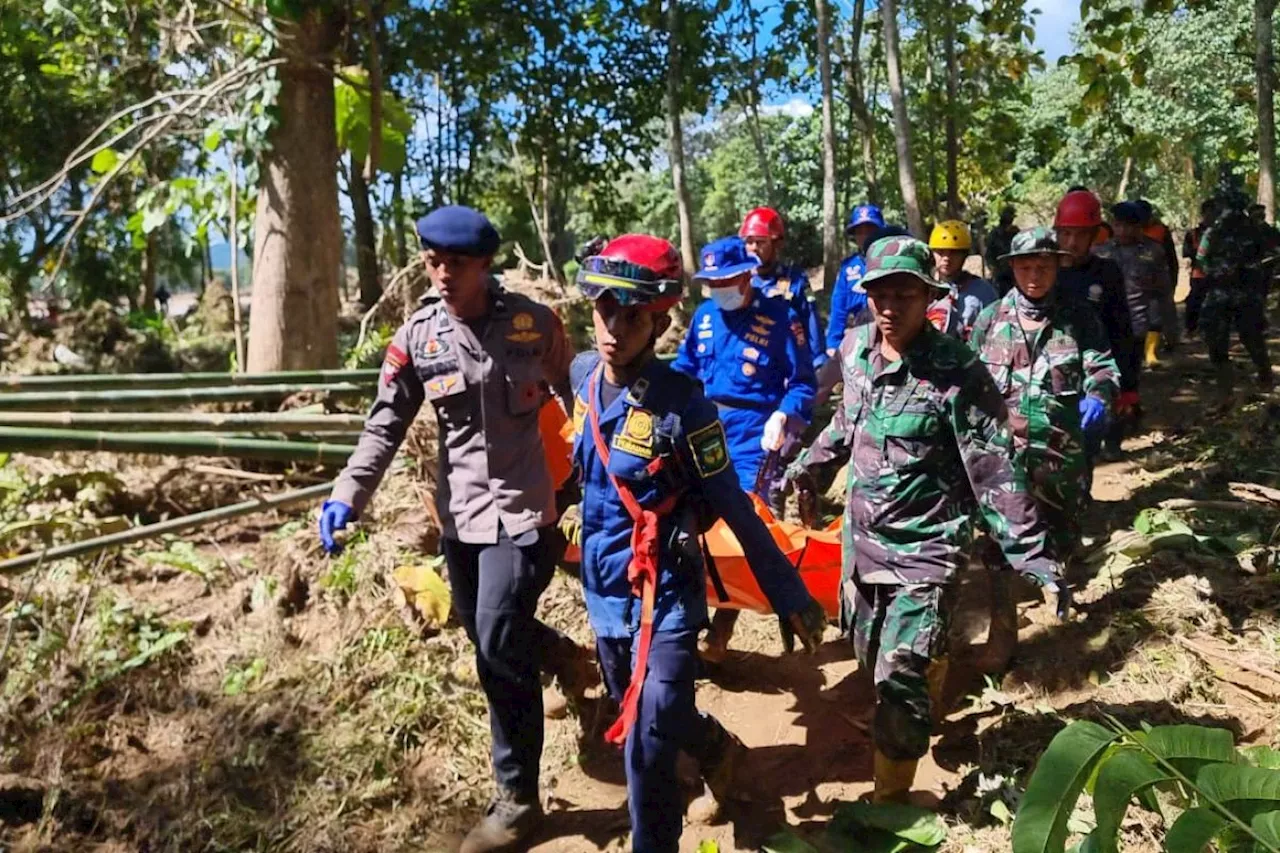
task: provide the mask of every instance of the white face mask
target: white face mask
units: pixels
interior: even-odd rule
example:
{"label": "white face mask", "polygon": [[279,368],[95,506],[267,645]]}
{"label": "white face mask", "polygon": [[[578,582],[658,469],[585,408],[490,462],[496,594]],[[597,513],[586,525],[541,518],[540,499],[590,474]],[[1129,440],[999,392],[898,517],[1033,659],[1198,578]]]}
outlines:
{"label": "white face mask", "polygon": [[738,310],[746,304],[747,298],[740,287],[722,287],[720,288],[709,288],[709,295],[719,309],[728,312]]}

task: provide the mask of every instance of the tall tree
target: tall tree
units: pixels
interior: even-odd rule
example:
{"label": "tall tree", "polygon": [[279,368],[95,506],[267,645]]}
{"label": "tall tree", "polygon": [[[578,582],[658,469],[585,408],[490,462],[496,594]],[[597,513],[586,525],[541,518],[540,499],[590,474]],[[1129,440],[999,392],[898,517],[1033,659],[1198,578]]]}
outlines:
{"label": "tall tree", "polygon": [[860,146],[867,200],[872,203],[879,204],[878,173],[875,156],[875,145],[876,129],[872,117],[863,76],[862,47],[863,31],[866,13],[866,0],[854,0],[849,37],[846,42],[847,50],[842,62],[847,102],[851,111],[852,126],[856,128]]}
{"label": "tall tree", "polygon": [[924,236],[924,226],[918,199],[917,186],[912,151],[911,129],[902,74],[896,0],[882,0],[881,10],[884,36],[884,48],[894,121],[895,141],[900,188],[910,230],[917,236]]}
{"label": "tall tree", "polygon": [[834,99],[830,53],[831,31],[831,12],[827,0],[815,0],[815,8],[817,28],[817,53],[821,85],[823,170],[822,216],[824,285],[834,280],[838,270],[842,254],[837,219],[837,200],[836,149],[834,123]]}
{"label": "tall tree", "polygon": [[1275,147],[1273,17],[1277,0],[1254,0],[1255,61],[1258,125],[1258,150],[1259,170],[1257,192],[1257,201],[1265,207],[1267,221],[1275,222]]}
{"label": "tall tree", "polygon": [[680,66],[680,0],[667,0],[666,18],[667,40],[667,67],[665,108],[668,133],[668,153],[676,202],[681,256],[686,272],[690,274],[697,269],[696,250],[694,243],[690,197],[685,177],[684,142],[681,114],[682,110]]}
{"label": "tall tree", "polygon": [[339,271],[342,244],[336,172],[338,149],[336,137],[333,79],[330,71],[343,27],[341,13],[326,3],[311,6],[295,21],[282,24],[280,48],[289,61],[279,69],[278,123],[270,133],[270,149],[263,156],[255,222],[252,298],[247,368],[251,372],[337,367],[337,318],[339,310]]}
{"label": "tall tree", "polygon": [[943,39],[943,47],[946,70],[946,101],[944,109],[946,172],[946,210],[948,218],[957,218],[960,214],[958,178],[959,144],[957,126],[959,71],[956,55],[956,31],[957,27],[956,0],[942,0],[945,11]]}

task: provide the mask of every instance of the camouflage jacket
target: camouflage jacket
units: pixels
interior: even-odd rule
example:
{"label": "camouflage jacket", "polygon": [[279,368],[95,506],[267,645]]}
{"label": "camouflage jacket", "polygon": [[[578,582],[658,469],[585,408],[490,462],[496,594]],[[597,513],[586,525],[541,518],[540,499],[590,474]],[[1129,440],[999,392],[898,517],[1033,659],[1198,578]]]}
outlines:
{"label": "camouflage jacket", "polygon": [[1264,275],[1261,265],[1269,253],[1273,242],[1265,225],[1260,226],[1249,218],[1243,210],[1228,210],[1205,231],[1201,239],[1196,256],[1196,264],[1210,281],[1209,287],[1249,290],[1260,287]]}
{"label": "camouflage jacket", "polygon": [[1172,290],[1174,283],[1170,281],[1163,247],[1148,237],[1143,236],[1135,243],[1121,243],[1112,238],[1092,250],[1096,256],[1110,260],[1118,265],[1123,275],[1134,334],[1140,337],[1146,334],[1151,324],[1151,295]]}
{"label": "camouflage jacket", "polygon": [[1033,499],[1016,481],[1012,461],[1012,438],[1003,399],[969,347],[927,325],[900,360],[887,363],[880,351],[881,335],[874,323],[854,328],[845,336],[840,349],[844,397],[831,423],[787,471],[794,478],[847,452],[851,456],[843,539],[847,574],[850,560],[863,583],[901,584],[947,582],[960,566],[970,539],[974,502],[1013,567],[1043,584],[1060,577],[1060,566],[1048,553],[1046,527]]}
{"label": "camouflage jacket", "polygon": [[1006,401],[1016,448],[1020,457],[1019,472],[1029,474],[1033,481],[1064,476],[1076,482],[1087,464],[1078,404],[1083,395],[1095,396],[1110,409],[1118,383],[1119,372],[1101,322],[1089,303],[1061,294],[1044,327],[1024,333],[1019,320],[1016,290],[987,308],[977,319],[970,341]]}

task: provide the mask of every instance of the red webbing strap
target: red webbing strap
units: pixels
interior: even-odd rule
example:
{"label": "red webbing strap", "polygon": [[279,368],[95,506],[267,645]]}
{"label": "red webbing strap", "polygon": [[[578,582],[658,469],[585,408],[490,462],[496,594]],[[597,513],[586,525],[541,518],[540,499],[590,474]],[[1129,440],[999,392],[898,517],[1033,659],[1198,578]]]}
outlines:
{"label": "red webbing strap", "polygon": [[[628,579],[632,586],[632,592],[641,599],[641,618],[636,659],[631,679],[621,704],[621,713],[604,735],[606,741],[616,744],[624,743],[638,716],[640,694],[646,675],[648,658],[652,640],[654,605],[659,563],[659,526],[661,517],[670,512],[676,500],[671,497],[655,510],[643,510],[629,489],[609,473],[609,479],[634,523],[631,539],[632,559],[628,567]],[[593,441],[598,455],[607,472],[610,453],[600,431],[598,402],[599,378],[602,368],[598,368],[592,375],[588,388],[588,409]]]}

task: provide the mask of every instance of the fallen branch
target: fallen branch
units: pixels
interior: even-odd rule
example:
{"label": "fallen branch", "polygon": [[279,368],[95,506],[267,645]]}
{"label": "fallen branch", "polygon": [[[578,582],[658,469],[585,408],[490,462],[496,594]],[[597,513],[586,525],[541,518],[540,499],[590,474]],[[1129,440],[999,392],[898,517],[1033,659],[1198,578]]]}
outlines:
{"label": "fallen branch", "polygon": [[1178,498],[1161,501],[1158,506],[1162,509],[1235,511],[1256,511],[1259,505],[1243,501],[1217,500],[1202,500]]}
{"label": "fallen branch", "polygon": [[395,274],[384,289],[381,295],[362,317],[356,344],[357,349],[362,346],[367,335],[369,325],[376,312],[391,293],[407,280],[410,274],[420,268],[424,268],[424,263],[420,254]]}
{"label": "fallen branch", "polygon": [[1280,673],[1264,668],[1240,659],[1236,656],[1224,651],[1213,649],[1186,638],[1176,635],[1171,637],[1175,643],[1202,657],[1214,658],[1274,682],[1280,685]]}
{"label": "fallen branch", "polygon": [[1246,482],[1233,482],[1228,485],[1229,490],[1233,496],[1242,500],[1267,505],[1274,505],[1280,508],[1280,490],[1254,483]]}

